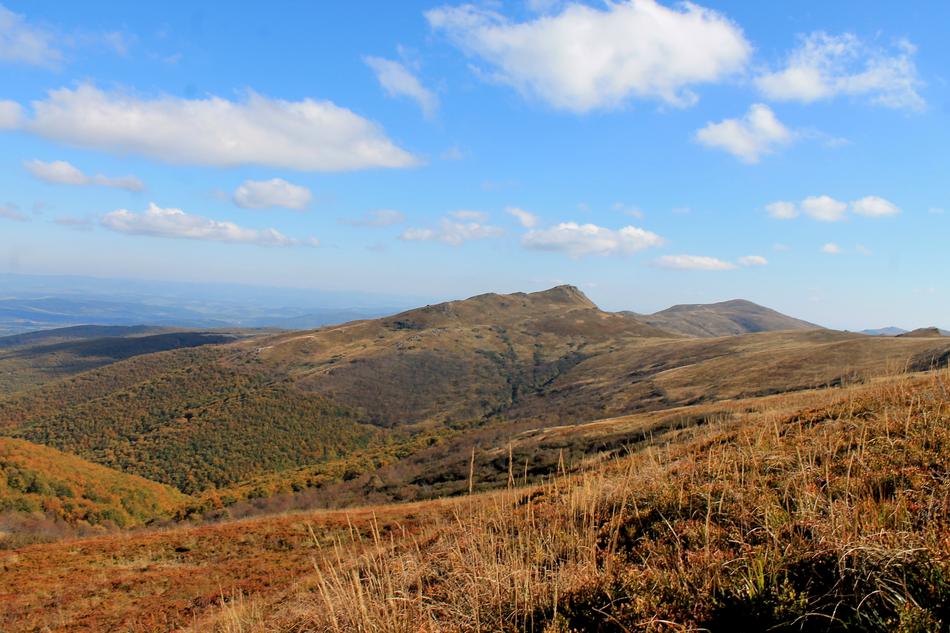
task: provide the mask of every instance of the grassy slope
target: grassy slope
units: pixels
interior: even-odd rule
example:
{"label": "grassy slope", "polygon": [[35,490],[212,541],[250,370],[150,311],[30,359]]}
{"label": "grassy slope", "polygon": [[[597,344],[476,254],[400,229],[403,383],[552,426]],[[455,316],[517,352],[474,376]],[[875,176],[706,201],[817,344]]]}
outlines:
{"label": "grassy slope", "polygon": [[[30,547],[0,555],[0,572],[17,591],[0,596],[7,607],[0,620],[3,630],[142,630],[190,624],[193,631],[402,631],[483,630],[515,631],[736,630],[945,630],[950,619],[950,408],[950,374],[881,380],[866,385],[720,403],[720,416],[662,437],[650,446],[605,462],[593,459],[542,485],[426,503],[271,517],[218,525]],[[629,427],[648,428],[659,414],[645,413],[578,426],[527,432],[516,443],[538,437],[608,437]],[[709,416],[710,404],[678,410],[679,416]]]}
{"label": "grassy slope", "polygon": [[719,303],[680,305],[649,315],[636,315],[639,320],[670,332],[693,337],[712,337],[731,336],[750,333],[787,330],[800,330],[819,329],[821,327],[744,300],[733,300]]}
{"label": "grassy slope", "polygon": [[536,631],[733,630],[816,631],[938,631],[950,626],[950,373],[937,376],[880,383],[841,395],[822,394],[796,413],[764,412],[738,423],[729,421],[572,477],[562,477],[533,490],[476,499],[435,526],[425,539],[377,540],[378,549],[358,558],[343,558],[277,605],[261,600],[226,606],[213,621],[218,631],[370,630],[392,632],[456,630]]}
{"label": "grassy slope", "polygon": [[39,512],[71,524],[101,525],[105,524],[123,527],[141,525],[153,520],[170,518],[189,499],[173,488],[94,464],[75,456],[19,439],[0,437],[0,512]]}

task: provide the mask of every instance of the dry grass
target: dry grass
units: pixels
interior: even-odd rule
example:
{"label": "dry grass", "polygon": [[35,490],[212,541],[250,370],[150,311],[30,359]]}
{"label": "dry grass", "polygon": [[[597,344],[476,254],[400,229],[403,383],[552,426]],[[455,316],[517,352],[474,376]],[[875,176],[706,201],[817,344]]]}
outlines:
{"label": "dry grass", "polygon": [[[725,421],[686,441],[654,447],[575,476],[564,473],[540,486],[471,498],[421,531],[401,536],[397,529],[383,537],[371,522],[369,535],[343,539],[314,559],[314,571],[296,591],[269,605],[251,600],[234,604],[202,627],[226,631],[313,631],[395,633],[423,631],[840,630],[947,631],[950,615],[950,374],[942,372],[923,378],[901,378],[815,398],[813,405],[793,414],[757,414],[751,422]],[[366,546],[358,557],[349,554],[355,544]]]}

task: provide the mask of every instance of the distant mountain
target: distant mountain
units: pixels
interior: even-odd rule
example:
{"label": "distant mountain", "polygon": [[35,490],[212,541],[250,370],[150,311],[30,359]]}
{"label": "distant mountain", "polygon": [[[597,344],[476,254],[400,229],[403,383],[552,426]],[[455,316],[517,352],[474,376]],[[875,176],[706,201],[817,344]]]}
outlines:
{"label": "distant mountain", "polygon": [[889,326],[887,327],[863,330],[859,333],[874,336],[896,336],[904,334],[908,332],[907,330],[897,327]]}
{"label": "distant mountain", "polygon": [[21,334],[4,336],[0,337],[0,349],[11,348],[34,345],[58,343],[69,341],[83,340],[106,337],[128,337],[169,332],[169,328],[142,325],[128,326],[83,325],[34,331]]}
{"label": "distant mountain", "polygon": [[731,336],[750,333],[790,330],[813,330],[822,328],[817,325],[785,315],[776,311],[745,300],[733,300],[712,304],[690,304],[678,305],[650,315],[627,313],[643,322],[674,334],[692,337],[712,337]]}

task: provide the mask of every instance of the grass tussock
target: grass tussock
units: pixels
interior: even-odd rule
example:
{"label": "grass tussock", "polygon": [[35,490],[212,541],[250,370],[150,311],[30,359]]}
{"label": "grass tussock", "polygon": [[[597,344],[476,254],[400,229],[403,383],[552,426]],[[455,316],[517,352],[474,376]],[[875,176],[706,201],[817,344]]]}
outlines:
{"label": "grass tussock", "polygon": [[[576,475],[563,473],[540,486],[471,497],[425,529],[400,536],[398,530],[343,539],[314,559],[314,572],[291,593],[266,606],[252,600],[230,602],[215,623],[219,631],[312,631],[394,633],[426,631],[765,631],[941,631],[950,625],[950,372],[865,385],[841,394],[816,396],[815,405],[792,415],[761,413],[750,423],[725,420],[708,426],[685,441],[658,445]],[[362,555],[347,554],[359,542]]]}

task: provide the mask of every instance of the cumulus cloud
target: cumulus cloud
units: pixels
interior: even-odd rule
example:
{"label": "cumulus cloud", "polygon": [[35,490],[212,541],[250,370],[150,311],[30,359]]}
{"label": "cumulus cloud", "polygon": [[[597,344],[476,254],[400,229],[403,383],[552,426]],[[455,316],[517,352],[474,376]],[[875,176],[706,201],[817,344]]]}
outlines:
{"label": "cumulus cloud", "polygon": [[876,196],[868,196],[851,202],[851,210],[856,214],[868,217],[881,217],[895,215],[899,214],[901,210],[893,203],[883,198]]}
{"label": "cumulus cloud", "polygon": [[835,243],[829,243],[824,244],[821,250],[827,254],[838,254],[841,252],[841,248]]}
{"label": "cumulus cloud", "polygon": [[746,267],[751,267],[764,266],[768,264],[768,261],[765,257],[757,255],[742,256],[738,260],[738,265]]}
{"label": "cumulus cloud", "polygon": [[565,222],[548,228],[529,231],[523,238],[523,246],[532,249],[565,253],[572,257],[580,257],[588,255],[598,255],[631,254],[648,248],[662,245],[665,241],[658,234],[633,226],[626,226],[617,231],[592,224],[580,224],[573,222]]}
{"label": "cumulus cloud", "polygon": [[505,233],[501,228],[479,222],[465,222],[447,218],[443,218],[438,229],[420,228],[410,228],[403,232],[399,239],[406,241],[440,241],[453,246],[458,246],[467,241],[499,237]]}
{"label": "cumulus cloud", "polygon": [[533,228],[537,226],[540,220],[537,215],[523,209],[516,207],[509,207],[504,210],[516,219],[523,228]]}
{"label": "cumulus cloud", "polygon": [[15,13],[0,4],[0,62],[15,63],[45,67],[54,67],[62,60],[62,54],[56,47],[54,43],[54,34],[45,29],[29,24],[23,16]]}
{"label": "cumulus cloud", "polygon": [[756,81],[759,90],[768,98],[779,101],[796,101],[807,103],[843,95],[866,98],[872,103],[891,108],[919,110],[927,104],[917,91],[921,84],[913,58],[915,47],[907,41],[901,41],[890,51],[866,44],[853,34],[832,35],[822,32],[816,32],[800,38],[799,46],[789,55],[784,69],[760,75]]}
{"label": "cumulus cloud", "polygon": [[839,221],[845,218],[848,205],[829,196],[825,195],[807,197],[801,203],[801,209],[807,215],[817,220],[827,222],[832,222]]}
{"label": "cumulus cloud", "polygon": [[736,265],[719,259],[714,257],[691,255],[670,255],[660,257],[654,261],[654,265],[663,268],[679,270],[697,270],[718,271],[735,269]]}
{"label": "cumulus cloud", "polygon": [[332,102],[307,99],[292,101],[273,99],[250,92],[243,100],[234,101],[212,96],[202,99],[186,99],[170,96],[149,99],[114,91],[108,93],[88,83],[74,89],[66,88],[50,91],[46,99],[32,102],[32,118],[19,120],[18,127],[48,139],[80,147],[122,154],[133,153],[172,163],[230,167],[249,164],[309,171],[341,171],[383,167],[408,167],[418,163],[416,158],[390,141],[378,125]]}
{"label": "cumulus cloud", "polygon": [[9,203],[0,204],[0,219],[4,219],[25,222],[29,221],[29,218],[20,211],[16,204]]}
{"label": "cumulus cloud", "polygon": [[233,196],[233,200],[239,207],[251,209],[260,209],[276,207],[282,207],[297,210],[302,210],[310,203],[312,196],[310,190],[305,187],[292,184],[280,178],[275,178],[270,180],[262,181],[247,180],[238,187]]}
{"label": "cumulus cloud", "polygon": [[399,211],[388,209],[379,209],[367,212],[360,218],[340,220],[343,224],[347,224],[352,226],[375,227],[391,226],[406,222],[406,215]]}
{"label": "cumulus cloud", "polygon": [[795,202],[777,201],[766,205],[766,209],[770,216],[776,219],[787,220],[796,218],[802,212],[816,220],[827,222],[834,222],[844,220],[847,216],[849,207],[852,212],[860,216],[875,218],[900,214],[901,209],[890,201],[878,196],[867,196],[853,201],[849,204],[826,195],[806,197],[798,206]]}
{"label": "cumulus cloud", "polygon": [[427,118],[434,115],[438,109],[439,103],[438,97],[431,91],[424,87],[418,78],[403,64],[397,61],[371,56],[365,56],[364,61],[374,72],[380,85],[387,95],[397,97],[406,97],[415,101],[420,107]]}
{"label": "cumulus cloud", "polygon": [[19,128],[22,124],[22,108],[19,103],[7,100],[0,100],[0,130],[11,130]]}
{"label": "cumulus cloud", "polygon": [[696,132],[696,140],[708,147],[721,149],[748,163],[757,163],[762,155],[771,153],[779,146],[790,143],[794,138],[793,133],[781,123],[770,108],[763,104],[753,104],[745,115],[740,119],[726,119],[717,123],[710,123]]}
{"label": "cumulus cloud", "polygon": [[795,203],[786,201],[776,201],[765,206],[766,210],[771,217],[775,219],[785,220],[796,219],[799,215],[799,211]]}
{"label": "cumulus cloud", "polygon": [[292,246],[302,244],[317,245],[315,240],[300,241],[290,238],[273,228],[261,229],[246,228],[230,222],[220,221],[205,217],[186,213],[180,209],[160,207],[151,202],[146,211],[139,213],[119,209],[106,214],[101,218],[101,225],[110,230],[127,234],[172,238],[180,238],[224,242],[255,244],[265,246]]}
{"label": "cumulus cloud", "polygon": [[115,177],[108,177],[100,174],[89,176],[73,165],[65,161],[58,161],[46,162],[37,160],[24,161],[24,166],[32,176],[47,183],[54,184],[80,186],[99,186],[120,189],[135,192],[144,191],[145,187],[141,180],[133,176]]}
{"label": "cumulus cloud", "polygon": [[524,22],[516,22],[496,12],[470,5],[436,8],[425,13],[431,27],[447,34],[451,41],[470,56],[481,59],[489,69],[478,71],[488,78],[512,86],[523,94],[534,96],[557,108],[579,113],[619,106],[630,98],[655,99],[676,106],[689,106],[697,100],[690,86],[720,81],[744,68],[752,50],[738,26],[718,12],[688,2],[671,9],[652,0],[631,0],[606,4],[603,9],[571,2],[556,14],[536,16]]}

